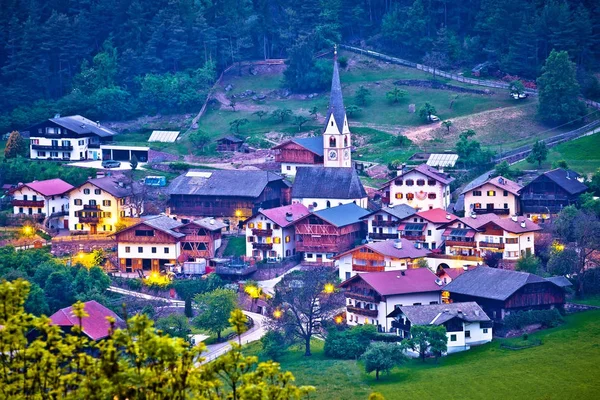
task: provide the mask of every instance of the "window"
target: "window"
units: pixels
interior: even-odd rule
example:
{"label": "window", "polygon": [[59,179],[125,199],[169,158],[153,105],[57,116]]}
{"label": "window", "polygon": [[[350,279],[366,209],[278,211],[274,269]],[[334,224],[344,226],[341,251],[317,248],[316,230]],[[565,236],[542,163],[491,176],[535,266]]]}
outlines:
{"label": "window", "polygon": [[38,208],[38,214],[41,214],[42,213],[42,209],[40,208]]}
{"label": "window", "polygon": [[126,216],[126,212],[125,211],[121,211],[120,214],[121,217],[125,217]]}
{"label": "window", "polygon": [[414,199],[414,194],[412,193],[407,193],[406,198],[406,199],[410,201]]}
{"label": "window", "polygon": [[101,189],[95,189],[94,192],[96,195],[100,195],[101,193]]}
{"label": "window", "polygon": [[111,200],[103,200],[102,203],[103,206],[111,206]]}
{"label": "window", "polygon": [[396,179],[395,181],[395,185],[400,186],[404,185],[403,184],[403,180],[401,179]]}
{"label": "window", "polygon": [[503,192],[503,196],[506,196],[504,197],[508,196],[508,191],[504,190]]}
{"label": "window", "polygon": [[430,304],[431,305],[435,305],[439,303],[436,301],[430,301],[429,305]]}
{"label": "window", "polygon": [[285,237],[285,242],[288,243],[289,243],[291,239],[289,235]]}
{"label": "window", "polygon": [[77,144],[81,146],[85,144],[85,140],[80,140],[77,142],[79,143]]}
{"label": "window", "polygon": [[508,208],[508,203],[504,203],[504,209],[508,209],[509,207]]}
{"label": "window", "polygon": [[254,223],[249,223],[248,225],[249,229],[254,229],[255,225]]}
{"label": "window", "polygon": [[471,337],[470,332],[470,330],[466,330],[465,332],[465,336],[466,338],[470,338]]}
{"label": "window", "polygon": [[286,166],[286,170],[289,171],[291,170],[291,166]]}
{"label": "window", "polygon": [[336,139],[335,137],[331,137],[329,141],[330,148],[331,147],[336,147]]}
{"label": "window", "polygon": [[483,328],[483,333],[486,334],[488,333],[488,328]]}
{"label": "window", "polygon": [[481,203],[475,203],[474,206],[475,209],[481,209],[482,206]]}
{"label": "window", "polygon": [[155,254],[157,253],[157,249],[156,247],[152,247],[151,250],[152,253]]}
{"label": "window", "polygon": [[306,258],[311,259],[313,258],[313,254],[311,253],[307,253],[306,256]]}
{"label": "window", "polygon": [[418,302],[420,303],[413,303],[414,306],[422,305],[422,303]]}
{"label": "window", "polygon": [[279,237],[275,237],[274,239],[274,243],[276,244],[280,244],[281,242],[281,238]]}
{"label": "window", "polygon": [[89,205],[92,206],[96,206],[97,204],[96,200],[89,200]]}
{"label": "window", "polygon": [[154,235],[154,231],[152,230],[135,230],[135,236],[140,237],[153,237]]}
{"label": "window", "polygon": [[457,339],[457,335],[455,334],[451,334],[450,337],[450,341],[455,342]]}
{"label": "window", "polygon": [[91,194],[90,193],[90,189],[88,188],[87,188],[83,190],[83,193],[87,195]]}
{"label": "window", "polygon": [[138,247],[138,253],[143,253],[143,247]]}
{"label": "window", "polygon": [[506,244],[516,244],[518,243],[518,239],[516,238],[506,238]]}
{"label": "window", "polygon": [[103,230],[106,231],[112,231],[112,225],[103,225]]}
{"label": "window", "polygon": [[38,157],[45,157],[46,155],[45,151],[38,151]]}
{"label": "window", "polygon": [[496,195],[496,191],[492,190],[488,190],[490,191],[487,191],[487,195],[488,197],[492,197]]}
{"label": "window", "polygon": [[169,248],[167,247],[164,248],[164,253],[167,254],[169,254]]}
{"label": "window", "polygon": [[82,205],[82,199],[74,199],[74,205]]}
{"label": "window", "polygon": [[253,236],[248,236],[247,241],[248,243],[252,243],[255,242],[255,237]]}
{"label": "window", "polygon": [[131,249],[128,245],[126,248],[125,246],[125,251],[126,253],[130,253]]}
{"label": "window", "polygon": [[436,199],[436,193],[429,193],[428,195],[428,199]]}
{"label": "window", "polygon": [[425,180],[423,179],[418,179],[416,182],[418,186],[424,186],[425,184]]}
{"label": "window", "polygon": [[427,181],[429,186],[434,186],[436,185],[436,181],[432,179],[430,179]]}
{"label": "window", "polygon": [[473,192],[473,196],[482,196],[482,192],[479,190],[474,190]]}
{"label": "window", "polygon": [[28,195],[23,195],[23,200],[26,201],[28,200]]}
{"label": "window", "polygon": [[408,186],[412,186],[414,185],[414,181],[412,179],[408,179],[407,181],[406,179],[406,185]]}
{"label": "window", "polygon": [[427,230],[427,236],[431,236],[432,235],[432,231],[431,230]]}
{"label": "window", "polygon": [[330,208],[331,206],[331,204],[329,200],[327,200],[326,205],[327,208]]}
{"label": "window", "polygon": [[403,194],[401,193],[396,193],[395,196],[396,199],[401,199],[403,198]]}
{"label": "window", "polygon": [[527,238],[527,242],[531,242],[531,238],[529,235]]}
{"label": "window", "polygon": [[49,152],[50,157],[58,157],[58,152]]}
{"label": "window", "polygon": [[19,207],[19,213],[22,214],[23,212],[23,207]]}

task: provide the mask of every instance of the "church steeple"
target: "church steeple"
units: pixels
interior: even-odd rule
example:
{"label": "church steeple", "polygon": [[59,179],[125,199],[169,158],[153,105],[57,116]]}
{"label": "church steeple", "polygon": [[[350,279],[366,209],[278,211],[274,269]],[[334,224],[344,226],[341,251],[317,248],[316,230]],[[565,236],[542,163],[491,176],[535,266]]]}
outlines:
{"label": "church steeple", "polygon": [[332,82],[328,111],[323,132],[324,158],[324,167],[351,167],[351,141],[343,99],[342,91],[339,73],[339,67],[337,57],[337,45],[334,48],[334,60]]}

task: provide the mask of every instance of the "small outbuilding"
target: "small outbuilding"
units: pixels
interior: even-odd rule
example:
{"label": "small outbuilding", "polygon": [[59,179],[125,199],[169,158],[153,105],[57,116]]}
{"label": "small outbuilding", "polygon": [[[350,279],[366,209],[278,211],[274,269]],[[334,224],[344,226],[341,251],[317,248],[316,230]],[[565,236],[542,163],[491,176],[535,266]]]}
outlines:
{"label": "small outbuilding", "polygon": [[244,140],[232,135],[229,135],[217,140],[217,151],[241,151],[242,147],[244,143]]}

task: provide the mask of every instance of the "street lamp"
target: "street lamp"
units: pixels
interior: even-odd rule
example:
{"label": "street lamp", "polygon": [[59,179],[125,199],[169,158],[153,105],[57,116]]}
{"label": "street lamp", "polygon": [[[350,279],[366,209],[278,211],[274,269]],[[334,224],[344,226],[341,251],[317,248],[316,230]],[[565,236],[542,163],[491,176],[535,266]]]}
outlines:
{"label": "street lamp", "polygon": [[332,283],[328,283],[324,285],[324,293],[329,294],[330,294],[334,293],[335,289],[335,287]]}
{"label": "street lamp", "polygon": [[273,313],[273,317],[276,319],[277,319],[281,318],[283,314],[281,310],[280,309],[276,309]]}

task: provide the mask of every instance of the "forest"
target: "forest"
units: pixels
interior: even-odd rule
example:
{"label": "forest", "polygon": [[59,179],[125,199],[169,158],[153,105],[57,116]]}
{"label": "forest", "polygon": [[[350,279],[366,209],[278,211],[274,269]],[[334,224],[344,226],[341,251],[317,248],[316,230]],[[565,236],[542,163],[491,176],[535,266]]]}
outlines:
{"label": "forest", "polygon": [[0,0],[0,89],[4,95],[0,99],[0,132],[27,127],[56,113],[85,115],[93,119],[118,120],[146,114],[194,112],[199,108],[216,77],[227,66],[251,59],[286,58],[288,65],[283,84],[293,91],[303,92],[324,89],[330,80],[330,63],[314,56],[338,43],[361,45],[440,68],[470,71],[476,65],[484,63],[494,70],[534,81],[552,49],[565,50],[577,65],[578,79],[584,95],[598,98],[600,88],[594,74],[600,62],[600,3],[594,0],[310,0],[161,0]]}

